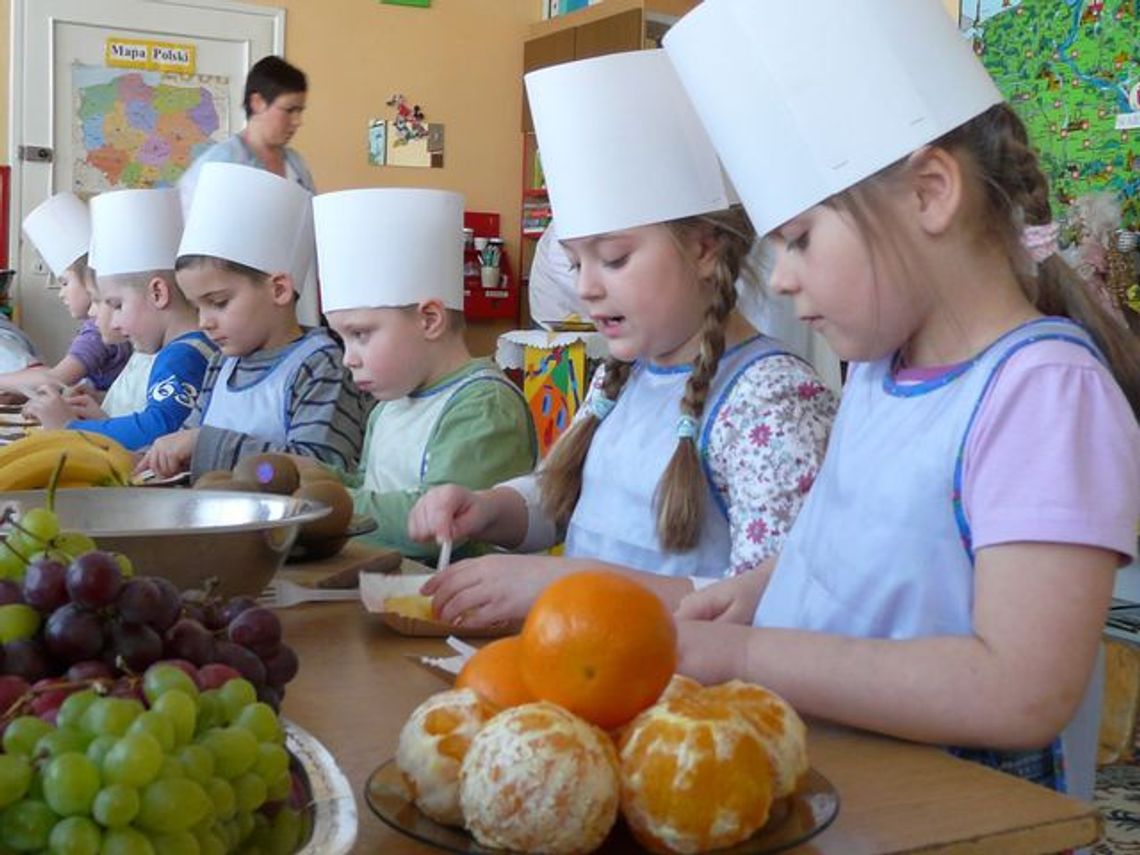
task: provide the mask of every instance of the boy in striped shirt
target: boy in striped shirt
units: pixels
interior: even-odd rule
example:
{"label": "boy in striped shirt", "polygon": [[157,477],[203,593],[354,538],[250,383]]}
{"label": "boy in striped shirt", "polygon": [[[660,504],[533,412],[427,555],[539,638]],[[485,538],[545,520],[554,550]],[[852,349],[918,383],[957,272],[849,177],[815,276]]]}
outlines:
{"label": "boy in striped shirt", "polygon": [[210,364],[197,405],[180,432],[156,442],[143,464],[164,477],[189,468],[194,478],[208,470],[231,469],[241,457],[271,451],[313,458],[338,468],[351,469],[359,457],[369,402],[355,387],[343,366],[341,346],[322,328],[303,329],[296,320],[294,283],[303,282],[314,255],[310,195],[296,184],[264,171],[240,165],[217,163],[204,166],[191,206],[176,266],[179,287],[198,311],[200,326],[222,351]]}

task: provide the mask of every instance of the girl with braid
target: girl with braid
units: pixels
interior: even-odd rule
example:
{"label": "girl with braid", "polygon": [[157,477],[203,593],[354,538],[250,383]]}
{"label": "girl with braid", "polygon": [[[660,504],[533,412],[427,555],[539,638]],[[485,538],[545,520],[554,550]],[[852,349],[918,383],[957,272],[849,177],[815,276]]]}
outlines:
{"label": "girl with braid", "polygon": [[[1140,514],[1140,360],[1135,342],[1096,304],[1058,254],[1046,182],[1019,118],[1007,105],[937,0],[825,0],[794,6],[739,0],[707,0],[666,36],[666,50],[760,233],[776,255],[771,281],[851,364],[826,458],[815,485],[776,561],[693,594],[678,609],[682,671],[708,683],[736,677],[766,684],[807,714],[940,746],[1044,785],[1091,798],[1100,692],[1098,650],[1116,569],[1135,555]],[[825,120],[844,132],[821,140],[817,83],[841,76],[858,82]],[[771,128],[775,115],[798,120]]]}
{"label": "girl with braid", "polygon": [[526,552],[548,548],[565,536],[565,555],[558,557],[490,555],[456,564],[426,583],[437,616],[466,626],[519,621],[546,584],[569,571],[603,564],[638,578],[673,606],[698,584],[750,568],[778,550],[810,486],[824,451],[836,403],[809,366],[754,330],[735,309],[735,283],[755,233],[730,191],[714,154],[662,51],[640,51],[555,66],[527,75],[526,83],[560,238],[574,266],[579,295],[609,346],[610,357],[597,372],[575,423],[556,444],[539,472],[478,493],[450,485],[428,493],[410,515],[410,535],[421,540],[471,538]]}

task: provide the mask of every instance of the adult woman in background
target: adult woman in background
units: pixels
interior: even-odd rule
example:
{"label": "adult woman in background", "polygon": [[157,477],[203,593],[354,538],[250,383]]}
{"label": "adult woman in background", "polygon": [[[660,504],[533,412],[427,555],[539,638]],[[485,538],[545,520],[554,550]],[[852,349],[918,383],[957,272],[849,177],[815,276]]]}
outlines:
{"label": "adult woman in background", "polygon": [[[210,147],[194,161],[179,182],[183,214],[187,214],[202,165],[214,161],[241,164],[268,171],[298,183],[311,194],[316,194],[315,182],[302,156],[288,145],[302,124],[308,91],[307,78],[301,70],[277,56],[271,55],[263,58],[253,65],[245,81],[243,105],[247,118],[246,127],[226,140]],[[315,267],[310,267],[307,278],[303,274],[298,282],[298,317],[304,325],[316,325],[319,321]]]}

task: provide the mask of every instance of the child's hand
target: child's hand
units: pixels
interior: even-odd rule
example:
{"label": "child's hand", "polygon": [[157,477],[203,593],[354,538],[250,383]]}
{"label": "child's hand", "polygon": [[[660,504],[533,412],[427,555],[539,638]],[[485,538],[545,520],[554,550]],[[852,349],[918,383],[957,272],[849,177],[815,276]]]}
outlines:
{"label": "child's hand", "polygon": [[680,620],[717,621],[742,624],[751,624],[758,604],[768,578],[768,567],[763,567],[722,580],[685,596],[675,611],[675,617]]}
{"label": "child's hand", "polygon": [[24,415],[36,419],[45,429],[60,429],[65,427],[74,417],[73,413],[57,387],[50,385],[43,385],[36,389],[31,395],[23,408]]}
{"label": "child's hand", "polygon": [[513,555],[489,555],[459,562],[436,574],[423,585],[420,592],[424,595],[433,597],[433,611],[437,619],[471,628],[514,626],[520,624],[540,592],[563,573],[558,559]]}
{"label": "child's hand", "polygon": [[98,400],[86,392],[73,392],[66,395],[64,399],[67,405],[71,410],[73,419],[100,420],[110,418],[102,409]]}
{"label": "child's hand", "polygon": [[200,429],[182,430],[160,437],[155,441],[135,469],[135,475],[149,469],[161,478],[171,477],[188,469]]}
{"label": "child's hand", "polygon": [[456,543],[478,536],[488,523],[490,510],[487,503],[478,493],[457,485],[446,485],[429,489],[413,507],[408,516],[408,532],[411,539],[420,542],[451,540]]}
{"label": "child's hand", "polygon": [[678,658],[677,671],[706,685],[714,685],[734,679],[753,680],[747,669],[749,639],[753,628],[727,623],[712,623],[705,621],[690,621],[678,620],[677,625],[677,648]]}

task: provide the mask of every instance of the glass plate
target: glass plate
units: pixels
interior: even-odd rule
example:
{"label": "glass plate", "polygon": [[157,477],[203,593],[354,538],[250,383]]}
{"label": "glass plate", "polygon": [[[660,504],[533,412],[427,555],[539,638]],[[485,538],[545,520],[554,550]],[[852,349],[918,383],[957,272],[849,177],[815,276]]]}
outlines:
{"label": "glass plate", "polygon": [[[768,823],[751,838],[733,847],[716,851],[727,855],[762,855],[784,851],[807,841],[827,828],[839,813],[839,798],[833,784],[812,768],[803,778],[796,794],[773,805],[772,816]],[[463,855],[504,855],[504,850],[483,848],[464,830],[438,824],[422,813],[406,796],[395,760],[390,759],[371,773],[365,788],[366,801],[374,813],[389,826],[412,838],[446,851]],[[616,854],[647,851],[634,841],[624,823],[620,821],[597,852]]]}
{"label": "glass plate", "polygon": [[[331,542],[339,542],[340,546],[330,553],[314,556],[311,550],[304,545],[296,542],[291,549],[287,559],[292,562],[303,561],[316,557],[329,557],[339,551],[348,540],[354,537],[370,533],[378,528],[378,522],[372,517],[365,514],[354,514],[343,534],[327,538]],[[318,549],[318,553],[322,551]]]}
{"label": "glass plate", "polygon": [[298,851],[299,855],[346,855],[353,850],[358,830],[358,818],[356,804],[351,785],[328,750],[313,736],[293,722],[283,719],[287,750],[303,772],[308,795],[312,831],[304,845]]}

